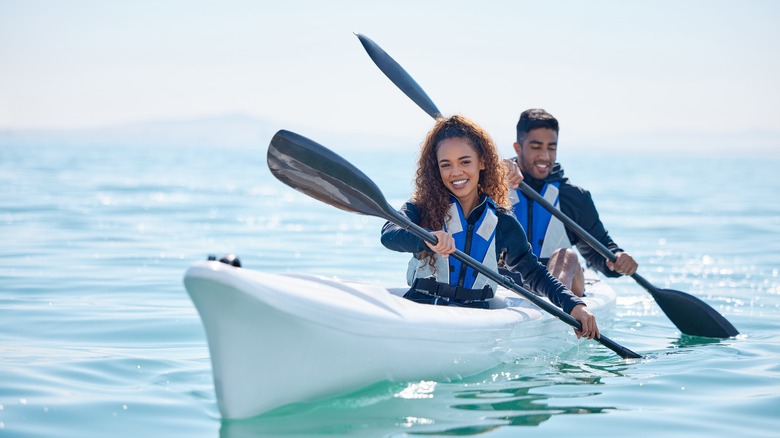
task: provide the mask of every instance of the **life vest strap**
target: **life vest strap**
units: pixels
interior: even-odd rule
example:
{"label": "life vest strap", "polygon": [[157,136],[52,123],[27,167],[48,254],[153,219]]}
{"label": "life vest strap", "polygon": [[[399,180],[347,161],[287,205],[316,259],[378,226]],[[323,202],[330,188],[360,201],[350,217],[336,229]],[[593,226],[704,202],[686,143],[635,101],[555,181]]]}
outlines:
{"label": "life vest strap", "polygon": [[466,302],[473,301],[482,301],[494,297],[494,291],[489,285],[485,285],[482,289],[472,289],[458,286],[454,286],[436,281],[434,278],[416,278],[411,287],[416,290],[426,294],[447,299]]}

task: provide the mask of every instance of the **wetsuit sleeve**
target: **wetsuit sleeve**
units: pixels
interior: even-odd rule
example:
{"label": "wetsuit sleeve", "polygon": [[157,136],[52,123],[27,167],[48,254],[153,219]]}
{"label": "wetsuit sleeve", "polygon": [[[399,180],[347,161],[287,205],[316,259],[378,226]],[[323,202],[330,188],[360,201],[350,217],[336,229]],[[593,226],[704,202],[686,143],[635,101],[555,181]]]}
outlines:
{"label": "wetsuit sleeve", "polygon": [[[579,187],[568,184],[566,192],[562,191],[561,210],[591,235],[614,253],[623,251],[611,238],[600,219],[599,215],[591,196],[590,192]],[[589,266],[599,271],[607,277],[618,277],[622,275],[606,267],[606,259],[602,256],[586,242],[567,229],[567,234],[570,240],[574,244]]]}
{"label": "wetsuit sleeve", "polygon": [[566,313],[570,314],[574,307],[585,303],[570,291],[541,264],[533,253],[523,228],[514,216],[508,213],[499,213],[496,234],[497,251],[505,254],[504,263],[509,271],[520,274],[523,281],[523,285],[532,291],[548,297],[552,303],[562,308]]}
{"label": "wetsuit sleeve", "polygon": [[[427,249],[422,239],[418,237],[409,231],[389,221],[383,225],[381,232],[381,243],[388,249],[399,252],[418,253]],[[406,202],[399,211],[400,214],[406,217],[415,224],[419,224],[420,218],[419,208],[414,204],[410,202]]]}

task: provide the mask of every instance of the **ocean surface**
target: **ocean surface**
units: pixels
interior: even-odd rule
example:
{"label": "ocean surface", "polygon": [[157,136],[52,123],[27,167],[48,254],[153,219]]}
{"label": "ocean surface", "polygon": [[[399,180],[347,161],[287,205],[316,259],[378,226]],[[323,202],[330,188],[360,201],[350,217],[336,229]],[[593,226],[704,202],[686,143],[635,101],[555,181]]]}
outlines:
{"label": "ocean surface", "polygon": [[[216,403],[207,344],[201,321],[181,282],[187,267],[211,254],[237,253],[245,268],[278,272],[307,272],[395,285],[402,284],[407,256],[386,251],[379,243],[380,219],[348,213],[313,200],[276,181],[265,164],[266,145],[249,148],[64,147],[53,145],[0,147],[0,437],[53,436],[91,437],[408,436],[595,436],[776,437],[780,428],[780,194],[780,158],[743,153],[694,157],[681,154],[559,152],[568,176],[590,190],[611,235],[640,262],[640,273],[654,285],[685,291],[708,302],[742,332],[737,338],[721,340],[682,335],[660,310],[650,295],[630,278],[608,280],[619,296],[614,320],[601,322],[604,334],[646,357],[625,362],[604,348],[573,348],[562,355],[528,357],[458,381],[379,382],[360,391],[330,399],[293,405],[244,421],[222,421]],[[413,149],[398,151],[335,150],[369,175],[396,207],[408,197],[415,158]]]}

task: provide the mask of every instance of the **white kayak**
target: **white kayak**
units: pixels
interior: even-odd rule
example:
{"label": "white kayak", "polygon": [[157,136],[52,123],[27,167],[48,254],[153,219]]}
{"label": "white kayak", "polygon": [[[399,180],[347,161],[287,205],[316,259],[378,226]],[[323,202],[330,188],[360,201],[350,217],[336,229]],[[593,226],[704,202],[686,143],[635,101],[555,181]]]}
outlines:
{"label": "white kayak", "polygon": [[[402,298],[408,287],[388,288],[377,285],[309,275],[275,274],[250,270],[214,261],[196,263],[185,273],[184,284],[203,321],[209,348],[217,400],[222,416],[229,419],[251,417],[290,403],[311,401],[349,392],[383,381],[449,380],[476,374],[518,358],[560,353],[580,343],[596,346],[596,342],[576,339],[571,327],[511,291],[500,288],[491,302],[491,309],[476,309],[419,304]],[[588,271],[585,301],[604,329],[615,303],[615,292],[593,272]]]}

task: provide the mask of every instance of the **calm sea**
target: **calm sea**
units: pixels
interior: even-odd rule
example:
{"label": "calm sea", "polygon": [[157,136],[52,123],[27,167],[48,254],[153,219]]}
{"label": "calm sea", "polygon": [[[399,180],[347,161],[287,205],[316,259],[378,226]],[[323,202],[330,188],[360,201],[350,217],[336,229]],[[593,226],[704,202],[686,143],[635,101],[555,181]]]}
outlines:
{"label": "calm sea", "polygon": [[[255,149],[166,148],[4,147],[0,150],[0,436],[162,436],[169,437],[477,435],[486,436],[777,436],[780,425],[780,197],[779,158],[739,154],[731,157],[598,153],[593,155],[560,153],[569,177],[590,189],[612,236],[640,262],[640,273],[655,285],[686,291],[710,303],[743,333],[736,339],[718,340],[681,335],[642,288],[630,279],[609,280],[619,295],[616,317],[604,331],[613,339],[647,357],[635,363],[626,363],[604,349],[575,349],[559,357],[529,357],[456,382],[382,382],[355,393],[323,401],[295,405],[246,421],[222,421],[216,403],[207,346],[201,321],[181,282],[187,266],[212,254],[237,253],[247,269],[308,272],[394,284],[401,284],[407,257],[387,251],[378,243],[380,219],[347,213],[309,199],[275,180],[265,165],[265,144]],[[409,191],[415,152],[337,150],[375,180],[393,205],[401,205]]]}

